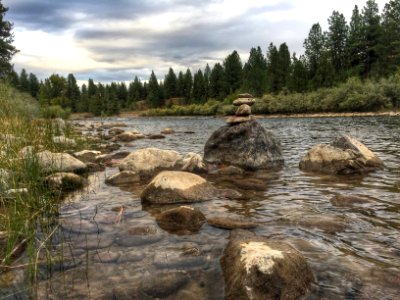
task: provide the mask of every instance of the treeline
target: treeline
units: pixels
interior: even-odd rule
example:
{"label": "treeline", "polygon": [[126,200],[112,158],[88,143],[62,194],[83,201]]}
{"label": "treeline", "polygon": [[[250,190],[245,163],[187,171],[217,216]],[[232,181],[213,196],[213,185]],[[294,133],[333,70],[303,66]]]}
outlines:
{"label": "treeline", "polygon": [[319,23],[313,24],[304,43],[305,54],[298,57],[295,53],[291,54],[286,43],[277,46],[271,43],[265,54],[260,47],[251,48],[248,60],[243,64],[238,52],[234,51],[226,57],[222,63],[216,63],[212,68],[208,65],[192,74],[190,69],[176,74],[172,67],[162,80],[157,79],[156,74],[152,72],[149,79],[143,82],[137,77],[127,85],[123,82],[107,84],[95,83],[91,79],[79,89],[73,74],[69,74],[67,78],[54,74],[38,84],[36,77],[32,74],[27,75],[24,69],[20,74],[12,74],[12,83],[23,91],[29,92],[44,105],[58,105],[64,108],[70,108],[72,112],[89,112],[95,115],[105,115],[116,114],[122,109],[149,108],[167,107],[176,104],[189,104],[196,105],[204,103],[211,99],[219,101],[234,93],[241,91],[249,92],[260,98],[264,93],[281,94],[312,92],[318,89],[332,87],[345,82],[352,77],[362,80],[375,80],[388,77],[396,72],[400,65],[400,0],[390,0],[385,6],[381,15],[376,0],[368,0],[361,12],[356,5],[349,23],[339,11],[334,11],[328,19],[329,28],[324,32]]}

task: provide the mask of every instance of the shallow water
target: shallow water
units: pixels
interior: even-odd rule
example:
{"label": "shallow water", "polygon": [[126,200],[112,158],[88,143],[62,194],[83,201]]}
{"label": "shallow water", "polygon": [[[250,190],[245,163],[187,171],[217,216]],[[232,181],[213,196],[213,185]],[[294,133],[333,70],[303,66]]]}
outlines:
{"label": "shallow water", "polygon": [[[240,191],[245,197],[241,200],[217,200],[195,204],[206,216],[243,216],[255,219],[262,224],[253,230],[256,234],[286,241],[304,255],[315,273],[316,281],[306,299],[400,299],[400,117],[359,117],[358,118],[262,119],[257,120],[280,139],[285,160],[284,168],[278,172],[258,172],[244,178],[257,180],[257,186],[253,189],[245,186],[239,187],[228,177],[209,176],[208,180],[218,187],[228,187]],[[224,299],[224,284],[219,259],[229,237],[229,231],[215,228],[205,224],[197,234],[179,235],[168,233],[157,226],[155,215],[166,207],[142,207],[139,195],[144,186],[133,186],[126,190],[104,184],[104,177],[117,172],[117,168],[107,168],[105,172],[90,174],[90,184],[86,191],[70,195],[60,209],[60,228],[53,240],[54,253],[62,256],[61,262],[52,266],[50,279],[46,265],[38,267],[42,278],[35,287],[38,297],[56,299],[154,299],[158,298],[179,299]],[[299,170],[298,164],[302,156],[315,144],[329,142],[340,133],[349,134],[362,141],[385,162],[385,169],[365,176],[335,176],[306,174]],[[143,133],[159,133],[164,127],[172,127],[177,133],[160,140],[139,140],[124,146],[120,150],[133,150],[145,147],[153,147],[175,150],[183,154],[190,152],[202,153],[206,141],[213,131],[224,124],[224,119],[209,117],[163,118],[106,119],[105,122],[121,121]],[[24,291],[24,270],[12,275],[13,280],[0,292],[0,297],[27,298],[29,294]],[[330,201],[333,196],[350,194],[370,199],[369,203],[347,207],[334,206]],[[139,242],[129,234],[129,229],[148,225],[147,230],[158,232]]]}

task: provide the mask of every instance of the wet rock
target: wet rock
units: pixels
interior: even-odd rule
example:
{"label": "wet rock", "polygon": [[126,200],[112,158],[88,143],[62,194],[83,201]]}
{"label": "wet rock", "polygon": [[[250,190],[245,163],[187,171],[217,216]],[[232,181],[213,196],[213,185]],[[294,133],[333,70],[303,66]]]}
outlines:
{"label": "wet rock", "polygon": [[49,188],[54,191],[72,191],[83,187],[85,183],[85,179],[82,177],[76,174],[69,172],[59,172],[46,177],[46,182]]}
{"label": "wet rock", "polygon": [[102,144],[98,146],[98,149],[103,153],[110,153],[114,151],[117,151],[120,147],[121,149],[121,145],[120,145],[116,143],[111,143],[109,144]]}
{"label": "wet rock", "polygon": [[221,175],[242,175],[244,172],[244,170],[238,167],[234,166],[226,166],[228,167],[223,167],[219,169],[216,170],[216,174]]}
{"label": "wet rock", "polygon": [[88,150],[82,150],[84,151],[76,152],[74,153],[74,157],[84,162],[92,162],[92,163],[96,162],[96,157],[100,155],[101,155],[101,153],[100,151]]}
{"label": "wet rock", "polygon": [[227,217],[208,217],[207,219],[207,223],[212,226],[214,227],[231,230],[232,229],[250,229],[259,226],[259,223],[254,221],[242,218],[236,218],[238,217],[233,218]]}
{"label": "wet rock", "polygon": [[139,226],[135,227],[132,227],[121,230],[115,240],[118,245],[126,247],[138,246],[155,243],[161,240],[163,236],[158,229],[154,226]]}
{"label": "wet rock", "polygon": [[122,129],[117,127],[112,127],[114,128],[109,129],[108,133],[111,135],[118,135],[126,131]]}
{"label": "wet rock", "polygon": [[256,119],[254,117],[250,115],[246,116],[235,116],[237,115],[229,117],[226,120],[227,123],[231,125],[236,125],[242,123],[253,121]]}
{"label": "wet rock", "polygon": [[119,252],[106,251],[102,252],[96,252],[93,258],[94,261],[100,263],[115,263],[119,259],[121,255]]}
{"label": "wet rock", "polygon": [[115,136],[115,140],[122,142],[129,142],[139,139],[146,137],[142,134],[140,134],[129,132],[124,132]]}
{"label": "wet rock", "polygon": [[[92,234],[92,235],[87,236],[74,244],[75,249],[81,249],[84,251],[89,251],[103,249],[108,248],[112,246],[114,242],[114,235],[107,234],[107,235],[103,234],[99,235],[101,234],[96,235]],[[83,234],[85,233],[81,233],[79,234]]]}
{"label": "wet rock", "polygon": [[151,139],[165,139],[166,137],[165,135],[161,134],[150,134],[146,136],[146,138]]}
{"label": "wet rock", "polygon": [[164,204],[185,203],[198,202],[210,200],[214,197],[217,191],[212,185],[203,178],[197,175],[188,172],[172,171],[163,171],[156,176],[146,187],[143,191],[140,197],[141,197],[142,202],[153,204]]}
{"label": "wet rock", "polygon": [[53,142],[56,144],[60,144],[60,145],[73,147],[76,146],[76,141],[73,139],[68,138],[64,136],[54,136],[53,138]]}
{"label": "wet rock", "polygon": [[189,277],[187,273],[183,271],[172,271],[167,272],[156,272],[158,273],[148,275],[143,278],[139,288],[141,293],[145,294],[154,298],[165,298],[174,293],[175,293],[184,286],[186,285],[189,280]]}
{"label": "wet rock", "polygon": [[70,155],[66,153],[53,153],[49,151],[45,151],[37,153],[37,157],[39,165],[43,171],[47,173],[58,172],[68,172],[81,173],[87,171],[87,165],[79,160]]}
{"label": "wet rock", "polygon": [[182,234],[187,234],[193,233],[199,231],[202,226],[205,222],[205,218],[201,211],[197,209],[185,206],[181,206],[176,208],[170,209],[161,213],[156,219],[159,226],[163,229],[171,233]]}
{"label": "wet rock", "polygon": [[336,195],[330,199],[330,202],[335,206],[345,206],[350,207],[354,205],[355,204],[367,204],[372,202],[368,199],[357,196],[349,195]]}
{"label": "wet rock", "polygon": [[349,136],[344,135],[337,138],[329,145],[319,144],[313,147],[301,160],[299,166],[301,170],[306,171],[337,175],[353,174],[354,173],[360,174],[377,170],[383,168],[384,164],[375,154],[359,141]]}
{"label": "wet rock", "polygon": [[314,279],[312,271],[308,265],[306,259],[298,252],[286,243],[240,232],[232,234],[221,258],[221,264],[224,276],[225,284],[226,299],[253,299],[257,300],[272,299],[284,299],[288,300],[301,299],[307,294]]}
{"label": "wet rock", "polygon": [[97,163],[87,162],[89,163],[86,163],[88,170],[88,172],[98,172],[103,171],[105,170],[105,166],[101,164]]}
{"label": "wet rock", "polygon": [[145,149],[140,149],[131,153],[120,163],[119,167],[121,171],[127,170],[136,172],[142,177],[149,177],[153,176],[162,170],[170,170],[178,168],[178,164],[182,158],[178,152],[170,150],[165,150],[154,148],[143,148]]}
{"label": "wet rock", "polygon": [[143,252],[139,252],[135,249],[134,251],[129,251],[122,253],[118,261],[118,263],[133,262],[137,262],[143,260],[146,256]]}
{"label": "wet rock", "polygon": [[106,181],[106,184],[118,186],[121,185],[128,185],[139,182],[140,178],[138,174],[132,171],[124,171],[117,173],[110,176],[106,178],[105,183]]}
{"label": "wet rock", "polygon": [[161,134],[173,134],[176,132],[171,128],[164,128],[161,132]]}
{"label": "wet rock", "polygon": [[239,167],[246,170],[269,169],[283,166],[283,159],[280,147],[280,143],[256,121],[251,121],[231,126],[224,126],[215,131],[208,140],[205,146],[204,153],[204,162],[211,164],[218,164],[227,166],[232,165]]}
{"label": "wet rock", "polygon": [[70,219],[66,218],[64,219],[60,219],[59,222],[64,232],[65,233],[86,234],[93,234],[100,233],[101,231],[97,224],[84,219]]}
{"label": "wet rock", "polygon": [[249,190],[264,191],[267,189],[267,183],[264,181],[259,179],[253,178],[245,178],[243,179],[229,179],[229,182],[232,182],[235,186],[245,190]]}
{"label": "wet rock", "polygon": [[181,170],[190,172],[199,173],[203,173],[207,172],[207,168],[204,162],[203,163],[203,158],[199,154],[192,152],[188,152],[185,156],[182,161],[181,164],[182,165]]}
{"label": "wet rock", "polygon": [[199,256],[184,255],[183,253],[171,250],[165,250],[156,253],[154,257],[154,265],[161,269],[169,268],[167,269],[180,268],[184,269],[195,268],[207,265],[207,262],[206,258]]}
{"label": "wet rock", "polygon": [[96,156],[95,161],[99,163],[102,163],[111,160],[116,159],[116,160],[125,158],[126,157],[132,152],[129,151],[119,151],[119,152],[108,154],[103,154]]}

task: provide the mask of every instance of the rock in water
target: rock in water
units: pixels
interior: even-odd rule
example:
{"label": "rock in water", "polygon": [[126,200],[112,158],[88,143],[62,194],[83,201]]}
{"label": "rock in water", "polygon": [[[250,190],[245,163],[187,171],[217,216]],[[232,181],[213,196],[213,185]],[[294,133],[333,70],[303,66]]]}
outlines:
{"label": "rock in water", "polygon": [[221,261],[225,282],[226,299],[231,300],[242,299],[251,299],[255,300],[276,299],[287,300],[302,299],[307,293],[314,278],[313,274],[304,257],[292,247],[283,242],[256,236],[241,230],[237,231],[236,230],[231,233],[230,240],[224,251]]}
{"label": "rock in water", "polygon": [[211,164],[226,165],[232,165],[237,166],[243,169],[251,170],[275,168],[282,166],[284,161],[281,152],[280,143],[256,121],[250,121],[231,126],[223,126],[213,133],[206,143],[204,151],[204,161]]}
{"label": "rock in water", "polygon": [[85,182],[85,179],[78,175],[73,173],[67,172],[59,172],[46,177],[46,181],[48,185],[51,190],[70,191],[78,189],[84,186]]}
{"label": "rock in water", "polygon": [[36,154],[38,163],[41,168],[43,172],[47,173],[60,172],[68,172],[81,173],[87,171],[87,165],[74,157],[66,153],[53,153],[47,150]]}
{"label": "rock in water", "polygon": [[198,231],[202,226],[205,222],[205,217],[200,210],[191,207],[185,206],[181,206],[176,208],[170,209],[161,213],[156,219],[159,226],[163,229],[171,233],[182,234],[194,233]]}
{"label": "rock in water", "polygon": [[313,147],[301,160],[299,166],[301,170],[335,175],[356,173],[360,174],[377,170],[384,167],[383,162],[371,151],[367,147],[357,140],[349,136],[344,135],[337,138],[329,145],[319,144]]}
{"label": "rock in water", "polygon": [[210,200],[214,197],[218,197],[219,191],[203,178],[197,175],[188,172],[172,171],[163,171],[153,178],[153,179],[143,191],[141,195],[142,201],[146,203],[166,204],[185,203],[198,202]]}
{"label": "rock in water", "polygon": [[177,164],[181,161],[182,157],[178,152],[170,150],[165,150],[154,148],[145,148],[133,152],[124,159],[119,166],[121,171],[127,170],[136,172],[139,176],[144,177],[153,176],[162,170],[169,170],[173,169],[178,168]]}

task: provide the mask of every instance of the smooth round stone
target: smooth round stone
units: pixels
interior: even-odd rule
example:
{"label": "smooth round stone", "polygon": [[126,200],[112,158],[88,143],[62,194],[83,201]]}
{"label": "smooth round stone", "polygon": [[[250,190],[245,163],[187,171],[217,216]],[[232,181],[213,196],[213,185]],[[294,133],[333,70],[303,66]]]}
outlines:
{"label": "smooth round stone", "polygon": [[118,252],[105,251],[105,252],[96,253],[93,258],[94,261],[100,263],[114,263],[120,258],[121,254]]}
{"label": "smooth round stone", "polygon": [[163,269],[164,268],[188,268],[199,267],[205,265],[207,261],[204,257],[198,256],[185,255],[184,253],[170,250],[163,251],[157,252],[154,258],[154,265],[159,268]]}
{"label": "smooth round stone", "polygon": [[137,262],[143,260],[146,256],[143,252],[139,252],[136,250],[132,251],[130,251],[122,253],[118,261],[118,263],[133,262]]}
{"label": "smooth round stone", "polygon": [[254,98],[252,94],[248,93],[241,93],[243,94],[239,94],[238,97],[239,98]]}
{"label": "smooth round stone", "polygon": [[229,124],[233,124],[231,125],[247,122],[254,120],[254,117],[250,115],[251,116],[232,116],[227,118],[226,121]]}
{"label": "smooth round stone", "polygon": [[121,246],[128,247],[134,246],[138,246],[155,243],[161,240],[163,236],[160,232],[157,227],[153,226],[138,226],[136,227],[132,227],[122,230],[116,238],[116,243]]}
{"label": "smooth round stone", "polygon": [[236,99],[233,103],[234,106],[240,106],[244,104],[251,106],[255,103],[255,100],[251,98],[238,98],[240,99]]}
{"label": "smooth round stone", "polygon": [[241,104],[243,105],[240,105],[235,114],[237,116],[247,116],[251,115],[251,108],[250,106],[246,104]]}
{"label": "smooth round stone", "polygon": [[189,276],[186,272],[178,271],[173,272],[169,271],[167,272],[160,272],[151,274],[143,277],[142,281],[140,285],[140,291],[145,294],[154,298],[159,299],[159,298],[163,299],[180,290],[184,286],[186,285],[189,280]]}
{"label": "smooth round stone", "polygon": [[218,217],[208,217],[207,220],[208,224],[214,227],[231,230],[232,229],[249,229],[257,227],[260,224],[256,222],[251,220],[247,220],[242,218]]}
{"label": "smooth round stone", "polygon": [[87,250],[95,250],[107,248],[111,246],[113,244],[114,240],[114,236],[112,235],[98,235],[96,236],[88,236],[84,239],[79,242],[75,245],[74,244],[75,248]]}
{"label": "smooth round stone", "polygon": [[98,226],[98,224],[90,222],[90,221],[82,219],[60,219],[60,224],[63,230],[68,233],[83,234],[94,234],[99,233],[102,231]]}

